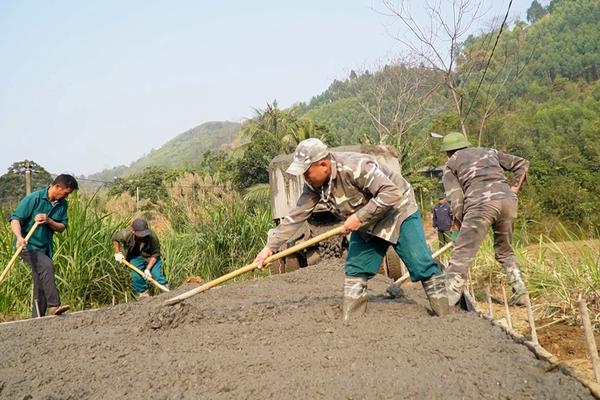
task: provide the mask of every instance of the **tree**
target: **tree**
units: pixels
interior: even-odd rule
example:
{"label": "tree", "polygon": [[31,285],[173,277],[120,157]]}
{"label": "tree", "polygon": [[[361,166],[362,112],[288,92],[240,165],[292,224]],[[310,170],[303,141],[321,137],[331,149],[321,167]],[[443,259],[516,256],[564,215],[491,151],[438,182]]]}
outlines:
{"label": "tree", "polygon": [[16,200],[25,195],[25,180],[26,166],[28,163],[31,173],[31,183],[32,191],[34,191],[50,185],[53,180],[52,176],[40,165],[33,161],[23,160],[12,164],[8,169],[8,172],[0,177],[0,202]]}
{"label": "tree", "polygon": [[[453,0],[451,4],[445,5],[440,2],[431,3],[427,1],[424,6],[429,19],[429,24],[419,24],[411,12],[411,6],[404,0],[397,5],[390,0],[383,0],[383,4],[388,11],[388,15],[395,18],[406,31],[395,36],[397,40],[404,44],[410,51],[425,66],[439,72],[437,76],[441,78],[441,84],[448,90],[453,106],[458,116],[459,128],[467,138],[466,118],[467,114],[464,107],[466,106],[464,90],[470,78],[482,83],[487,69],[485,65],[481,72],[482,76],[478,79],[469,76],[468,72],[472,68],[463,63],[462,71],[468,73],[460,75],[457,64],[462,55],[462,44],[465,40],[474,23],[482,18],[483,14],[482,8],[483,0]],[[492,59],[497,42],[504,28],[508,14],[508,10],[503,21],[498,25],[496,41],[483,42],[489,50],[486,65]]]}
{"label": "tree", "polygon": [[542,17],[548,13],[548,12],[537,0],[533,0],[533,1],[527,11],[526,14],[527,21],[533,24],[534,23]]}
{"label": "tree", "polygon": [[[503,34],[497,30],[492,30],[475,38],[469,38],[462,47],[461,55],[457,62],[459,80],[464,81],[463,92],[464,115],[478,132],[477,146],[482,146],[484,130],[490,118],[505,106],[515,94],[516,84],[526,71],[534,55],[534,48],[526,49],[527,28],[525,23],[521,22],[516,24],[512,31],[505,29]],[[494,40],[498,44],[491,48],[486,45]],[[477,118],[470,118],[473,112]]]}
{"label": "tree", "polygon": [[252,140],[247,146],[242,157],[235,164],[235,171],[233,179],[235,186],[239,189],[245,189],[257,184],[261,184],[268,183],[268,166],[271,161],[277,154],[281,153],[281,144],[273,140],[273,136],[268,132],[262,131],[256,133]]}
{"label": "tree", "polygon": [[327,130],[324,126],[316,124],[311,120],[307,118],[299,119],[294,115],[294,109],[288,110],[279,110],[276,100],[271,104],[267,104],[266,110],[255,109],[256,116],[252,119],[246,122],[242,127],[242,134],[251,140],[255,137],[266,133],[272,136],[281,145],[283,152],[292,152],[300,141],[313,137],[325,140],[330,139]]}
{"label": "tree", "polygon": [[129,193],[132,196],[136,196],[139,190],[139,198],[148,199],[155,203],[166,198],[168,194],[165,183],[174,181],[178,177],[186,171],[175,169],[169,169],[162,167],[146,167],[143,173],[130,175],[123,178],[117,178],[114,182],[109,185],[109,194],[113,196],[117,196],[125,192]]}
{"label": "tree", "polygon": [[400,164],[411,169],[416,165],[415,157],[423,151],[426,140],[420,135],[422,130],[430,118],[441,111],[440,102],[432,101],[438,88],[433,76],[436,72],[419,66],[409,61],[404,60],[386,65],[375,74],[366,76],[358,82],[351,84],[358,102],[371,122],[375,137],[364,137],[362,142],[395,146],[400,156]]}

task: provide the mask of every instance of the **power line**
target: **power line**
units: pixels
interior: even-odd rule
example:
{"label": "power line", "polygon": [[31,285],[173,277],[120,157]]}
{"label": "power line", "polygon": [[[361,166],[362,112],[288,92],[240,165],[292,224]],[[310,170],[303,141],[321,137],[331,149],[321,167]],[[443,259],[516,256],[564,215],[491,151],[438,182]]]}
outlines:
{"label": "power line", "polygon": [[500,28],[490,55],[488,59],[484,70],[481,78],[478,84],[477,88],[467,111],[465,115],[465,119],[469,114],[479,91],[488,69],[492,59],[500,37],[503,31],[504,26],[508,18],[509,14],[512,4],[512,0],[510,0],[505,16],[501,24]]}

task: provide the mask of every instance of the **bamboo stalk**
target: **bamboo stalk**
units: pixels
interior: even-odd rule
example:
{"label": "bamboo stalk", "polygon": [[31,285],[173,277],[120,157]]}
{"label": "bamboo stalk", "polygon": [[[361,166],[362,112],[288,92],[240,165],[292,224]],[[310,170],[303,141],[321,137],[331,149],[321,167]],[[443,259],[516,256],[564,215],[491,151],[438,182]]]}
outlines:
{"label": "bamboo stalk", "polygon": [[525,295],[525,304],[527,312],[530,327],[531,331],[531,336],[532,342],[538,345],[539,345],[538,337],[537,334],[535,324],[530,298],[528,293],[526,294]]}
{"label": "bamboo stalk", "polygon": [[600,383],[600,359],[598,355],[597,347],[594,336],[592,326],[590,320],[586,302],[580,295],[577,304],[581,313],[583,328],[586,339],[588,352],[591,360],[596,382]]}
{"label": "bamboo stalk", "polygon": [[[5,278],[8,274],[11,268],[14,264],[17,258],[24,248],[25,246],[24,245],[20,245],[16,250],[9,262],[0,276],[0,284],[2,283]],[[26,243],[31,237],[38,226],[40,222],[35,222],[30,229],[28,233],[24,239]]]}
{"label": "bamboo stalk", "polygon": [[491,297],[490,286],[488,285],[485,287],[486,299],[488,306],[488,314],[492,319],[493,317],[492,299]]}
{"label": "bamboo stalk", "polygon": [[512,323],[506,293],[504,286],[502,286],[502,290],[504,306],[505,315],[507,322],[508,327],[512,330]]}
{"label": "bamboo stalk", "polygon": [[[258,267],[257,263],[252,263],[213,280],[173,298],[169,299],[164,302],[165,305],[173,305],[192,296],[205,291],[224,282],[244,273],[252,271]],[[340,226],[324,233],[273,255],[265,259],[264,266],[274,261],[301,250],[334,236],[345,233],[344,226]]]}

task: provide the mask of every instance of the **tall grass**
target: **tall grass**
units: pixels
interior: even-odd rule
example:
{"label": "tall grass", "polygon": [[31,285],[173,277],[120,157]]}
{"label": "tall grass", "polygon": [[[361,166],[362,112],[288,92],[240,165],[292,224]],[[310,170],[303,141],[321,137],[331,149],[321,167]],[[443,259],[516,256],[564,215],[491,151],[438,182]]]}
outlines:
{"label": "tall grass", "polygon": [[[576,302],[579,295],[585,298],[591,309],[591,316],[596,329],[600,329],[600,240],[591,239],[585,233],[573,231],[560,225],[553,236],[562,238],[559,242],[544,235],[538,236],[537,243],[525,246],[523,242],[531,242],[525,235],[513,245],[522,268],[537,318],[558,318],[573,323],[577,322],[578,314]],[[492,241],[489,236],[484,242],[471,270],[477,286],[490,285],[497,288],[501,285],[506,285],[506,276],[503,270],[495,260]]]}
{"label": "tall grass", "polygon": [[[97,213],[90,205],[95,201],[93,197],[85,199],[75,194],[69,198],[69,222],[66,232],[54,234],[54,263],[57,288],[63,304],[69,304],[77,309],[89,308],[111,303],[114,295],[117,301],[122,301],[128,289],[127,272],[115,263],[110,244],[112,233],[126,225],[125,221],[115,222],[109,215]],[[19,258],[7,279],[0,286],[0,314],[13,317],[29,315],[31,304],[31,269]],[[0,227],[0,243],[2,250],[0,260],[5,266],[14,252],[12,245],[13,235],[9,225],[6,221]]]}
{"label": "tall grass", "polygon": [[114,259],[111,239],[114,232],[125,227],[127,220],[115,221],[110,214],[99,213],[92,207],[94,196],[88,199],[81,198],[74,196],[69,205],[69,225],[67,233],[57,235],[54,259],[56,267],[57,284],[63,303],[74,305],[78,309],[96,307],[111,303],[114,295],[116,301],[123,301],[129,287],[128,282],[128,271],[122,266],[117,264]]}
{"label": "tall grass", "polygon": [[[187,276],[200,276],[206,280],[213,279],[249,263],[263,246],[267,231],[272,225],[268,202],[247,202],[235,191],[226,185],[217,185],[208,178],[193,177],[188,175],[179,179],[169,188],[171,203],[163,204],[163,213],[172,224],[172,230],[166,234],[161,242],[161,247],[167,271],[173,284],[177,285]],[[196,187],[203,190],[189,190]]]}
{"label": "tall grass", "polygon": [[[0,285],[0,320],[3,320],[2,315],[9,312],[13,315],[21,314],[30,307],[31,303],[31,274],[29,268],[20,258],[15,263],[6,278]],[[0,212],[0,217],[3,222],[0,225],[0,263],[3,272],[14,252],[13,241],[14,236],[8,222],[8,217],[4,212]]]}
{"label": "tall grass", "polygon": [[[169,199],[144,213],[159,236],[165,271],[172,287],[177,287],[186,277],[200,276],[205,280],[213,279],[249,263],[262,246],[272,222],[268,204],[264,201],[247,202],[235,191],[227,185],[215,183],[210,179],[187,174],[174,183],[169,189]],[[142,215],[136,213],[133,200],[122,197],[115,199],[100,195],[84,196],[76,193],[69,198],[69,222],[67,232],[55,235],[55,247],[54,262],[58,290],[63,304],[69,304],[76,309],[86,309],[123,301],[132,297],[128,270],[115,263],[111,241],[113,233],[127,226],[132,219]],[[30,315],[31,303],[31,272],[28,266],[19,259],[8,278],[0,286],[0,319],[23,317]],[[0,263],[5,266],[14,251],[12,245],[13,235],[5,215],[0,228]]]}

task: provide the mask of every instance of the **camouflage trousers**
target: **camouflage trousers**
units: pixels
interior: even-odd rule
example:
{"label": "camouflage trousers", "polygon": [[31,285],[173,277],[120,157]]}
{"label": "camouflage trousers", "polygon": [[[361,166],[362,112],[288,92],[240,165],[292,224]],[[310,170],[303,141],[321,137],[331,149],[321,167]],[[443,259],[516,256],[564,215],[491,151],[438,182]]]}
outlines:
{"label": "camouflage trousers", "polygon": [[508,198],[475,205],[469,208],[463,218],[462,225],[456,240],[447,272],[460,274],[465,280],[468,271],[490,227],[493,227],[495,258],[507,272],[509,283],[515,287],[513,283],[522,282],[520,275],[520,268],[512,247],[513,222],[517,214],[517,198]]}

